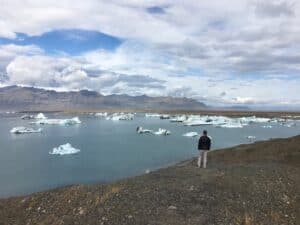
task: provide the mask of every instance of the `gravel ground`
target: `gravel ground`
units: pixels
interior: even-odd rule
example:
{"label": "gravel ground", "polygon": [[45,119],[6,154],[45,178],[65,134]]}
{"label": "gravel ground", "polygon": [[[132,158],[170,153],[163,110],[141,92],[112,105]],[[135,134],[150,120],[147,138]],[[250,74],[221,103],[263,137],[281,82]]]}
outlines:
{"label": "gravel ground", "polygon": [[197,168],[195,158],[168,168],[156,171],[140,176],[105,185],[98,184],[92,185],[78,185],[60,188],[53,190],[20,197],[14,197],[0,200],[0,224],[6,225],[13,224],[93,224],[164,225],[239,224],[250,225],[269,224],[275,225],[284,224],[295,225],[300,223],[300,136],[287,139],[277,139],[239,146],[228,149],[209,152],[208,169]]}

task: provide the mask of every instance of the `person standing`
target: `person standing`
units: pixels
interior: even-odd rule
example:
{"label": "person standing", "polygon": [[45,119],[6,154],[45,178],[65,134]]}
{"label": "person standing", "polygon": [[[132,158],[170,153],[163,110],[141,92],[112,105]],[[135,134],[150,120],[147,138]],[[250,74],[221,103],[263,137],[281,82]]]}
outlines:
{"label": "person standing", "polygon": [[211,146],[211,139],[212,138],[208,137],[206,129],[205,131],[204,129],[203,134],[199,139],[198,145],[199,155],[197,164],[200,169],[201,166],[201,162],[203,158],[203,168],[206,168],[207,158],[207,152],[210,150]]}

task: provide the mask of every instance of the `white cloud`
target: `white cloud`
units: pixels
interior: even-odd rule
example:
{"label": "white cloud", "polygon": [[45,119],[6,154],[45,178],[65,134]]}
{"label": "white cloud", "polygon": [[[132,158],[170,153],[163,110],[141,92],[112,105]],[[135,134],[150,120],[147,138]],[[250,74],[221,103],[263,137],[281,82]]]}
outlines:
{"label": "white cloud", "polygon": [[[73,89],[88,88],[107,93],[116,93],[185,96],[220,104],[262,104],[299,103],[300,96],[298,92],[300,68],[300,16],[298,3],[290,0],[258,1],[254,0],[202,1],[191,0],[183,1],[168,0],[134,1],[63,0],[54,3],[49,0],[42,1],[0,0],[0,36],[14,39],[16,31],[30,35],[39,35],[50,30],[71,28],[95,30],[126,39],[124,43],[114,51],[95,50],[76,57],[68,55],[47,56],[38,46],[0,45],[0,71],[6,71],[10,84],[20,84]],[[163,13],[151,14],[146,9],[153,6],[164,7]],[[227,95],[219,95],[225,91]]]}

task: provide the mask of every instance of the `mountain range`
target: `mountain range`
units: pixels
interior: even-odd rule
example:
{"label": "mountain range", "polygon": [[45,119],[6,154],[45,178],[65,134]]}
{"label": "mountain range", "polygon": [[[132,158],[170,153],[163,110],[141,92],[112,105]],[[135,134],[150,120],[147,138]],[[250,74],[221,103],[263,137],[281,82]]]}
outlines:
{"label": "mountain range", "polygon": [[150,97],[146,95],[137,96],[121,95],[103,95],[95,91],[83,90],[77,91],[61,92],[31,87],[8,86],[0,88],[0,110],[29,111],[65,111],[80,110],[84,111],[89,110],[138,110],[142,111],[165,110],[199,110],[207,108],[205,104],[189,98],[167,97]]}

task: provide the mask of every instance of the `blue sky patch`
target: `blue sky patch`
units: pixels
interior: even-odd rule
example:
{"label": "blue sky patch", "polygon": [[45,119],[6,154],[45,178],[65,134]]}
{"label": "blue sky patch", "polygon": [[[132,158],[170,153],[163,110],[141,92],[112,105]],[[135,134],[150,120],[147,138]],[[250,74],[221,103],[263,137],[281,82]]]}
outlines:
{"label": "blue sky patch", "polygon": [[50,54],[62,52],[67,53],[73,55],[77,55],[84,52],[93,50],[97,49],[114,50],[123,42],[122,39],[99,32],[95,31],[84,30],[76,29],[71,29],[69,30],[57,30],[45,33],[39,36],[29,36],[25,34],[21,33],[17,33],[17,38],[15,39],[0,38],[0,45],[5,44],[28,45],[36,45],[43,49]]}
{"label": "blue sky patch", "polygon": [[164,8],[162,7],[156,6],[152,6],[154,7],[149,7],[147,8],[147,12],[151,14],[164,14],[165,12]]}

